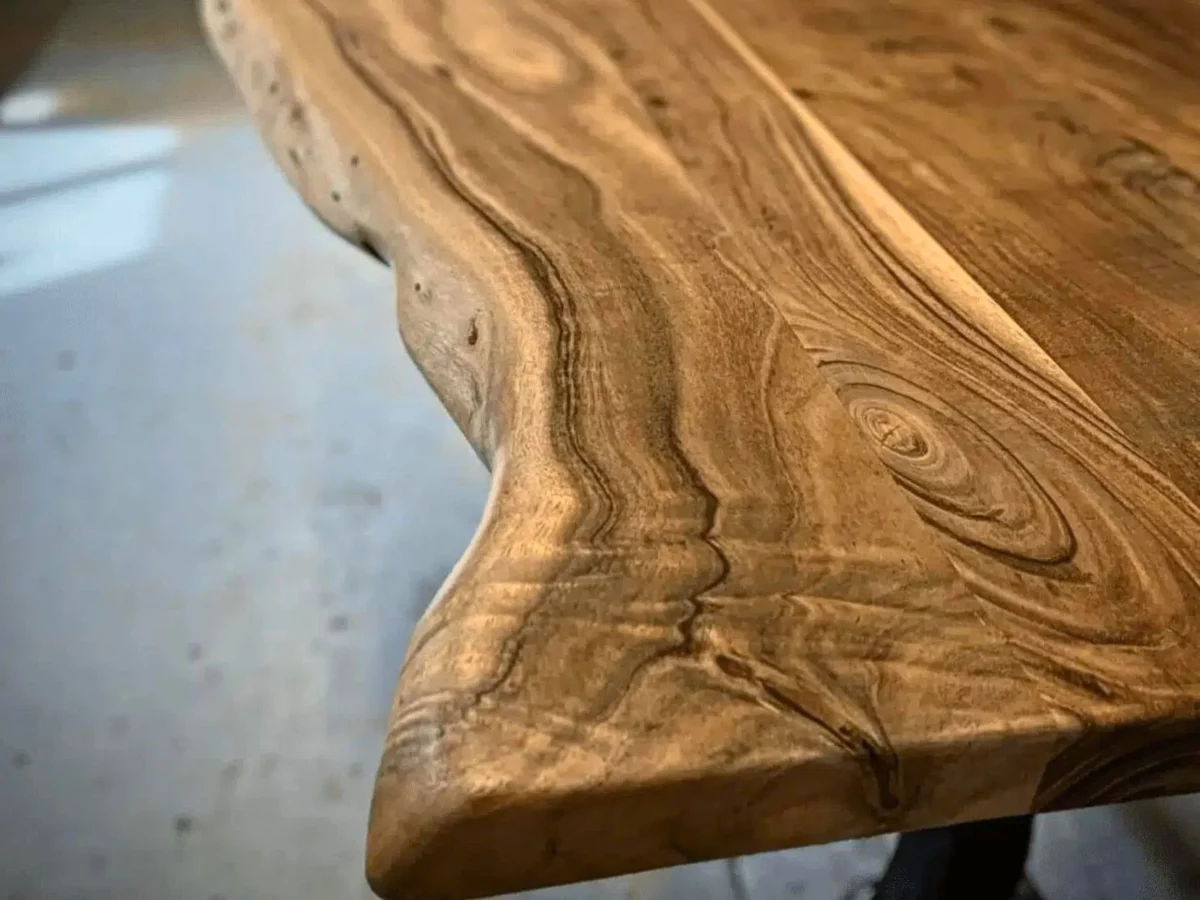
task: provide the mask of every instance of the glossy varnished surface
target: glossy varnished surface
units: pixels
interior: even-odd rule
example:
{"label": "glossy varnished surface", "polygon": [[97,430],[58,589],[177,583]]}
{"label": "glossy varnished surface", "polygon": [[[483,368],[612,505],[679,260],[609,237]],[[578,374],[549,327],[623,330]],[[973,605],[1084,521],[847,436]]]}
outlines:
{"label": "glossy varnished surface", "polygon": [[494,476],[479,533],[416,631],[400,679],[373,806],[368,867],[377,891],[396,896],[473,896],[696,859],[980,817],[1196,788],[1200,541],[1195,237],[1196,99],[1183,26],[1096,5],[888,4],[865,20],[851,3],[724,0],[461,2],[210,0],[206,22],[281,165],[306,200],[333,229],[394,265],[402,339]]}

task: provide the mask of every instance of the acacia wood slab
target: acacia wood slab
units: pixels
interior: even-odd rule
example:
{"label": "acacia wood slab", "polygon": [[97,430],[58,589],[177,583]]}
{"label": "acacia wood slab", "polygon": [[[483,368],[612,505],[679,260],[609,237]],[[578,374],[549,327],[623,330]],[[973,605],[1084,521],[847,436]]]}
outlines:
{"label": "acacia wood slab", "polygon": [[383,897],[473,897],[720,856],[972,819],[1200,789],[1200,11],[1196,4],[1069,0],[886,0],[719,0],[205,0],[206,23],[281,167],[326,224],[393,265],[402,340],[494,476],[478,535],[417,628],[400,677],[371,813],[367,874]]}

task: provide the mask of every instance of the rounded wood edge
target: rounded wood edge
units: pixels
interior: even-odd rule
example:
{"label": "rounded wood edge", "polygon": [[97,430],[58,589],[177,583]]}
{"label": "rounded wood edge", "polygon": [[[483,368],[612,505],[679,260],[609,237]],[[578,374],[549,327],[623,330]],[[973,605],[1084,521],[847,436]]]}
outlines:
{"label": "rounded wood edge", "polygon": [[[462,746],[494,748],[493,756],[472,762],[469,753],[448,754],[438,767],[427,760],[394,769],[396,757],[390,753],[377,780],[367,840],[366,875],[373,892],[385,900],[468,900],[710,860],[885,833],[1029,813],[1034,784],[1047,756],[1064,741],[1058,732],[1032,733],[1013,743],[991,734],[966,753],[961,747],[905,747],[904,770],[928,804],[898,811],[894,818],[879,814],[864,795],[867,761],[810,746],[751,764],[697,765],[704,752],[680,765],[634,767],[602,779],[545,778],[532,768],[497,779],[503,767],[489,761],[504,754],[503,740],[482,723],[461,737]],[[648,761],[671,750],[645,739],[633,756]]]}
{"label": "rounded wood edge", "polygon": [[426,860],[440,857],[439,849],[453,841],[453,831],[469,814],[471,799],[469,790],[460,777],[452,776],[435,785],[419,781],[421,773],[413,771],[402,774],[380,775],[376,781],[370,808],[366,847],[366,878],[372,890],[381,898],[407,898],[439,896],[428,873]]}
{"label": "rounded wood edge", "polygon": [[[662,781],[621,783],[557,780],[550,786],[519,777],[498,783],[485,762],[445,769],[437,783],[428,780],[429,767],[413,766],[380,774],[376,782],[367,837],[366,876],[373,891],[384,900],[465,900],[596,879],[763,849],[763,840],[747,817],[755,795],[779,776],[778,772],[748,770],[665,773]],[[687,819],[720,817],[741,824],[733,828],[696,828]],[[791,782],[814,766],[828,768],[829,760],[818,760],[782,776]],[[492,736],[473,733],[470,741],[476,748],[492,742]],[[830,771],[830,777],[842,781],[843,776]]]}

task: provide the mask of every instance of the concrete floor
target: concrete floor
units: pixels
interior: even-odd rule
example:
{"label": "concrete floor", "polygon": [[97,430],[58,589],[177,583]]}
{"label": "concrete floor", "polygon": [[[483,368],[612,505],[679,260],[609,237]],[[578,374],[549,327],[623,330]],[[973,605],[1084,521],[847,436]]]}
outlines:
{"label": "concrete floor", "polygon": [[[332,237],[304,210],[262,150],[230,87],[200,41],[190,2],[80,0],[38,62],[0,106],[0,780],[0,898],[31,900],[367,898],[361,859],[366,808],[395,676],[413,623],[471,536],[486,494],[487,476],[406,357],[396,339],[387,270]],[[1043,818],[1032,867],[1048,900],[1200,898],[1200,800],[1183,799]],[[890,850],[885,838],[668,870],[536,894],[542,900],[686,897],[692,900],[861,898]]]}

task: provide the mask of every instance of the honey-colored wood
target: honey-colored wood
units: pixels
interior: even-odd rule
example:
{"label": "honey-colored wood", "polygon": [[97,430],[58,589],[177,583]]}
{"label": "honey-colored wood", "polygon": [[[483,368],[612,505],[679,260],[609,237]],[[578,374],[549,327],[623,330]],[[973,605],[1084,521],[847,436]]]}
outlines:
{"label": "honey-colored wood", "polygon": [[331,228],[393,265],[403,342],[494,475],[491,497],[475,540],[417,628],[400,678],[370,818],[368,876],[383,897],[470,897],[836,838],[1200,788],[1200,293],[1198,85],[1186,25],[1084,3],[964,4],[894,0],[870,11],[844,0],[205,0],[206,22],[274,154],[302,196]]}

